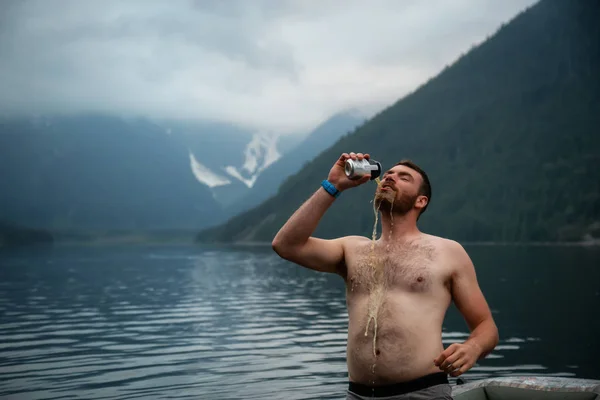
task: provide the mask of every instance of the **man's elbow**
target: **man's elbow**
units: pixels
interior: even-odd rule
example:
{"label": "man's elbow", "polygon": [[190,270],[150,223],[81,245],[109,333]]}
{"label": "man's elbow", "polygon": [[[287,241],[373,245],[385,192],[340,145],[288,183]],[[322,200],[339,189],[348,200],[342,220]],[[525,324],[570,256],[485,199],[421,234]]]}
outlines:
{"label": "man's elbow", "polygon": [[290,253],[289,246],[288,246],[277,237],[275,237],[272,241],[271,246],[275,253],[279,255],[280,257],[284,259],[288,259]]}
{"label": "man's elbow", "polygon": [[275,252],[276,253],[281,256],[281,249],[282,247],[280,241],[276,238],[275,237],[272,241],[271,246],[272,248]]}
{"label": "man's elbow", "polygon": [[496,347],[499,343],[499,331],[497,326],[494,320],[491,317],[487,320],[488,324],[488,341],[487,339],[488,344],[487,348],[483,351],[482,357],[487,357]]}
{"label": "man's elbow", "polygon": [[491,347],[495,348],[499,343],[499,331],[497,326],[493,319],[492,318],[492,323],[494,328],[493,335],[493,346]]}

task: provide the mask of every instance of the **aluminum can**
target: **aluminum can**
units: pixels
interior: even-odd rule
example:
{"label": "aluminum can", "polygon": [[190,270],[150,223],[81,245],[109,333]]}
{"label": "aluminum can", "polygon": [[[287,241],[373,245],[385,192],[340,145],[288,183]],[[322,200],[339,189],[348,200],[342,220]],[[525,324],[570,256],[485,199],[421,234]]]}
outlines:
{"label": "aluminum can", "polygon": [[370,181],[380,176],[382,171],[382,167],[380,162],[374,160],[368,159],[359,160],[347,159],[345,162],[345,173],[348,178],[354,180],[359,179],[365,175],[370,174]]}

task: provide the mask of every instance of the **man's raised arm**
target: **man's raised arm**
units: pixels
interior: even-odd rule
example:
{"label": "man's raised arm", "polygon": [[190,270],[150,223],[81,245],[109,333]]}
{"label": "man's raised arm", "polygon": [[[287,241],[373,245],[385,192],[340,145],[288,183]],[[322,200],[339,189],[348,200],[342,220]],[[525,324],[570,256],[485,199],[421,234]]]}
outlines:
{"label": "man's raised arm", "polygon": [[[341,274],[344,260],[343,238],[328,240],[316,238],[311,236],[326,211],[335,202],[335,197],[322,187],[321,187],[294,213],[274,237],[272,244],[274,251],[281,257],[300,265],[317,271]],[[367,182],[370,178],[366,176],[358,180],[351,180],[346,177],[344,170],[345,161],[349,158],[358,159],[369,158],[368,154],[343,153],[331,169],[327,180],[340,192]]]}

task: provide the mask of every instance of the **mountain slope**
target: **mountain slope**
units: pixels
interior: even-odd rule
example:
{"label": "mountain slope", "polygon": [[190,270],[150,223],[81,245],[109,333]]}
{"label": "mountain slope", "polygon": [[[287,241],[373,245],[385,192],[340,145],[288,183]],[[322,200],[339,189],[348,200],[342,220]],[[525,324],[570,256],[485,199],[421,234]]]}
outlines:
{"label": "mountain slope", "polygon": [[44,244],[42,245],[53,245],[54,239],[51,233],[46,231],[26,228],[25,227],[17,226],[8,222],[0,220],[0,249],[4,247],[13,247]]}
{"label": "mountain slope", "polygon": [[352,112],[345,112],[333,116],[320,125],[313,131],[299,144],[267,167],[256,180],[250,191],[231,207],[230,211],[236,213],[252,208],[276,193],[279,186],[286,178],[296,172],[307,162],[311,160],[322,151],[329,147],[342,136],[357,127],[363,120]]}
{"label": "mountain slope", "polygon": [[114,117],[98,115],[80,115],[82,116],[0,120],[0,216],[21,225],[56,230],[121,230],[198,229],[220,221],[220,207],[213,199],[208,189],[197,182],[191,170],[187,148],[173,139],[161,128],[145,121],[128,121]]}
{"label": "mountain slope", "polygon": [[[196,240],[205,242],[261,241],[269,242],[294,211],[318,188],[320,182],[342,152],[355,151],[368,152],[387,167],[404,158],[410,158],[428,172],[433,188],[431,205],[420,221],[420,228],[427,232],[460,240],[489,241],[577,241],[598,234],[600,222],[600,181],[597,170],[600,159],[600,80],[597,73],[600,69],[600,1],[573,1],[543,0],[518,16],[480,46],[476,47],[417,90],[374,117],[352,135],[342,138],[282,185],[278,194],[259,206],[234,218],[224,225],[200,232]],[[314,235],[324,237],[353,234],[370,235],[374,219],[371,201],[375,187],[370,183],[342,194],[321,221]]]}

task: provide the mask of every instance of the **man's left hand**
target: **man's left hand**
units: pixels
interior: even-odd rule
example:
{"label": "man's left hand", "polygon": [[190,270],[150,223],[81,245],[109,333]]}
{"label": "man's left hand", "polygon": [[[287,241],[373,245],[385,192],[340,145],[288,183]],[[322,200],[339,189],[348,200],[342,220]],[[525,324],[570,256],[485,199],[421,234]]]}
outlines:
{"label": "man's left hand", "polygon": [[477,345],[468,343],[453,343],[446,349],[434,360],[434,364],[452,377],[457,377],[469,370],[477,361],[481,353],[481,351]]}

